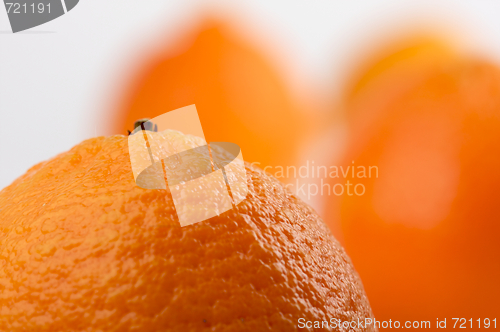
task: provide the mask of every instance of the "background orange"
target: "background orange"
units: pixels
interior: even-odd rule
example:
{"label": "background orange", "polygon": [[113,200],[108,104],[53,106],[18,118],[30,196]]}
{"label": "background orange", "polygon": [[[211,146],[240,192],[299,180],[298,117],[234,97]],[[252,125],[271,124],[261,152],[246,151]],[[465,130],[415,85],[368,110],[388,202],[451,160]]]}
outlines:
{"label": "background orange", "polygon": [[364,196],[342,196],[339,202],[331,204],[326,216],[327,221],[340,220],[346,248],[362,278],[376,317],[380,320],[431,320],[434,328],[436,319],[448,318],[448,328],[453,326],[452,318],[496,318],[500,310],[500,241],[500,211],[498,207],[500,178],[500,70],[489,62],[460,55],[444,43],[428,38],[410,38],[385,48],[371,59],[353,82],[345,97],[344,104],[353,135],[345,157],[344,165],[378,166],[379,178],[355,180],[365,184],[367,192]]}
{"label": "background orange", "polygon": [[301,116],[299,107],[290,94],[280,76],[257,49],[237,34],[235,30],[217,20],[206,19],[196,28],[179,36],[178,44],[166,46],[164,51],[145,59],[144,63],[139,65],[138,73],[132,81],[116,113],[116,117],[112,124],[114,133],[125,134],[137,119],[147,117],[151,118],[175,109],[192,104],[196,105],[207,141],[229,141],[240,145],[245,159],[250,162],[259,162],[261,167],[269,165],[289,165],[295,160],[295,149],[307,127],[306,119]]}

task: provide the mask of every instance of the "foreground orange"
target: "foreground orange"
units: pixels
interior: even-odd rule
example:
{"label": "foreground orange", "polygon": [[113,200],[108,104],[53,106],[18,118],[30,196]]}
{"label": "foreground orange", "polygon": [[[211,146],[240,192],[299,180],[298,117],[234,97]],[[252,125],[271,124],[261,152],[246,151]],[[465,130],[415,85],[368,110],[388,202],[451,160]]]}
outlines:
{"label": "foreground orange", "polygon": [[[247,198],[234,209],[214,218],[186,227],[179,227],[172,201],[167,190],[146,190],[135,185],[132,175],[126,136],[114,136],[90,139],[50,160],[37,165],[0,192],[0,331],[296,331],[299,318],[313,321],[337,318],[343,321],[373,317],[358,276],[345,253],[313,210],[288,192],[277,180],[250,165],[246,168],[249,190]],[[188,136],[181,136],[182,143],[189,143]],[[165,140],[174,139],[166,133]]]}
{"label": "foreground orange", "polygon": [[[453,328],[453,318],[464,318],[468,322],[464,325],[471,329],[469,319],[473,320],[472,330],[479,330],[477,319],[498,319],[500,290],[500,210],[498,205],[500,180],[500,69],[482,60],[464,58],[443,52],[447,47],[429,43],[416,43],[386,55],[374,63],[358,81],[346,98],[346,106],[353,134],[345,165],[377,166],[379,170],[379,178],[355,179],[366,186],[366,194],[362,196],[342,196],[339,210],[330,210],[327,218],[331,220],[340,214],[346,249],[362,277],[375,314],[378,319],[409,320],[430,320],[434,329],[436,320],[448,319],[447,328]],[[424,53],[430,55],[425,62],[421,60]]]}
{"label": "foreground orange", "polygon": [[161,50],[145,56],[127,84],[122,98],[113,117],[110,132],[114,134],[124,134],[132,127],[135,120],[146,117],[153,118],[168,111],[196,103],[207,141],[228,141],[237,143],[245,153],[246,160],[259,163],[262,168],[268,165],[274,166],[293,165],[296,147],[301,143],[308,121],[302,117],[297,101],[288,89],[283,78],[257,46],[252,44],[235,29],[219,20],[206,19],[197,27],[178,35],[178,41],[167,45]]}

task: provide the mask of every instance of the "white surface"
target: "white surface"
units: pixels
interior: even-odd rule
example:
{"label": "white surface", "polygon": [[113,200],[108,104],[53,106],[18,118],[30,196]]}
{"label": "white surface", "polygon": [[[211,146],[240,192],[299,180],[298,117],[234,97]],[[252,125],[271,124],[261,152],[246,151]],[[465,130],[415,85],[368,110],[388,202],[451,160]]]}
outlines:
{"label": "white surface", "polygon": [[149,1],[127,0],[82,0],[71,12],[53,21],[23,33],[11,34],[5,10],[0,8],[0,188],[5,187],[32,166],[70,148],[87,138],[105,134],[102,114],[107,114],[122,87],[124,76],[142,53],[158,45],[158,39],[164,44],[173,38],[208,8],[230,18],[244,30],[264,34],[266,40],[254,40],[263,45],[270,45],[279,40],[281,51],[275,54],[273,60],[283,74],[289,76],[290,88],[300,90],[295,84],[299,79],[320,94],[336,92],[352,58],[376,42],[375,35],[399,32],[401,24],[409,26],[415,23],[444,26],[459,32],[475,42],[480,50],[500,59],[500,1],[412,1],[390,0],[373,1],[305,0],[282,1],[252,0],[239,1],[237,7],[234,1],[199,1],[187,0]]}

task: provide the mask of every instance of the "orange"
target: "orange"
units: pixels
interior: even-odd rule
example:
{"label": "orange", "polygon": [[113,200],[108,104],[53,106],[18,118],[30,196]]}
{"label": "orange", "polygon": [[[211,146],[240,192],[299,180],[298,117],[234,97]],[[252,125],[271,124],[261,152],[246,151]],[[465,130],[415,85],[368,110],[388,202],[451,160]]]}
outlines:
{"label": "orange", "polygon": [[271,63],[258,47],[244,38],[232,27],[217,20],[206,19],[195,29],[178,35],[178,42],[167,45],[163,49],[145,57],[126,87],[123,97],[115,112],[111,130],[115,134],[124,134],[132,128],[135,120],[141,118],[152,118],[172,110],[192,104],[196,105],[207,141],[228,141],[236,143],[241,147],[247,161],[258,162],[259,167],[293,165],[296,147],[301,141],[306,122],[301,116],[297,101],[291,94],[278,71],[274,69]]}
{"label": "orange", "polygon": [[[118,136],[92,138],[48,161],[40,163],[0,192],[0,253],[0,331],[297,331],[300,317],[310,321],[330,320],[355,321],[373,317],[361,283],[348,257],[317,214],[309,207],[287,191],[275,178],[248,164],[246,170],[249,189],[248,197],[236,207],[218,216],[186,227],[180,227],[169,191],[141,189],[133,180],[126,136]],[[165,140],[177,139],[179,144],[189,144],[192,138],[166,131]],[[365,329],[356,328],[352,331],[377,331],[370,326]]]}
{"label": "orange", "polygon": [[375,52],[370,58],[358,65],[346,87],[343,99],[342,109],[346,110],[345,115],[349,120],[351,129],[355,138],[353,144],[362,144],[373,135],[372,126],[376,126],[387,113],[387,105],[409,91],[415,88],[424,81],[458,59],[456,52],[453,46],[440,40],[424,35],[416,35],[384,46],[381,51]]}
{"label": "orange", "polygon": [[[500,264],[500,225],[499,194],[497,188],[500,184],[500,69],[486,61],[462,57],[451,53],[445,62],[442,51],[445,47],[435,43],[433,61],[419,62],[419,51],[407,57],[397,57],[405,51],[387,52],[386,57],[374,62],[373,68],[379,66],[389,58],[394,61],[374,75],[363,74],[357,89],[347,94],[345,103],[352,131],[352,140],[345,159],[345,166],[377,166],[379,177],[350,179],[365,186],[367,192],[361,196],[342,196],[339,210],[329,209],[327,220],[340,219],[346,248],[363,280],[376,317],[381,320],[430,320],[434,329],[436,319],[448,319],[447,329],[454,326],[453,318],[473,319],[473,330],[479,328],[477,319],[495,319],[500,311]],[[423,45],[417,43],[411,47],[422,52]]]}

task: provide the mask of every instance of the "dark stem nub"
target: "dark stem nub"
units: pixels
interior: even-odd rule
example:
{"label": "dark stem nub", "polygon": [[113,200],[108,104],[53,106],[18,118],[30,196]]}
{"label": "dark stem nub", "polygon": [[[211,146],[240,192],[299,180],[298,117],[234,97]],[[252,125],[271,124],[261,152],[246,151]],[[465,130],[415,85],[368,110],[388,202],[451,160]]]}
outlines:
{"label": "dark stem nub", "polygon": [[[136,120],[134,124],[134,128],[133,132],[135,132],[138,127],[141,127],[142,130],[146,130],[156,132],[158,132],[158,125],[148,121],[150,121],[150,119],[148,118],[143,118],[143,119]],[[128,134],[131,135],[132,131],[128,130]]]}

